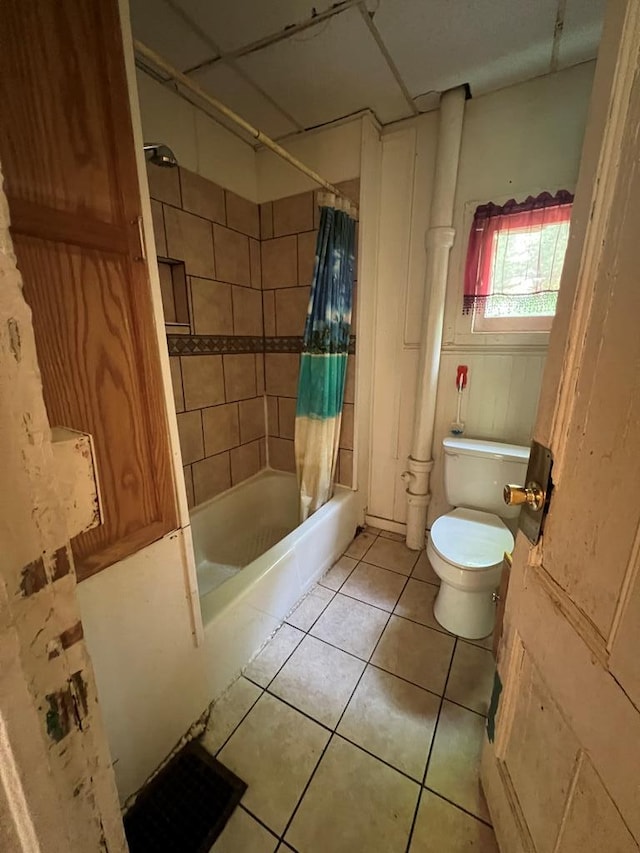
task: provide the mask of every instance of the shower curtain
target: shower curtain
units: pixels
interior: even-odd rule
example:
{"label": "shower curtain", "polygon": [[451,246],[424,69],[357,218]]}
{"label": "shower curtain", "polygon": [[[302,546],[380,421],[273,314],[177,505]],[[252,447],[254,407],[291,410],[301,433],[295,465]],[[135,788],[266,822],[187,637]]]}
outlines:
{"label": "shower curtain", "polygon": [[337,459],[350,334],[353,285],[355,226],[351,205],[329,194],[321,197],[320,224],[317,241],[314,272],[304,334],[299,376],[295,431],[295,452],[300,498],[300,514],[303,521],[331,497]]}

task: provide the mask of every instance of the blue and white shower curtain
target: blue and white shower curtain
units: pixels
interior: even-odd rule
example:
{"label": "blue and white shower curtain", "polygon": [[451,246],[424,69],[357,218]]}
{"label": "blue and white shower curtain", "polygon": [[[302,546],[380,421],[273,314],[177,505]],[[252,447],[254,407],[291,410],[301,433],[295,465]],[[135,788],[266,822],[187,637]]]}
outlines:
{"label": "blue and white shower curtain", "polygon": [[320,224],[317,241],[315,264],[303,341],[299,378],[295,430],[295,450],[300,499],[300,513],[302,521],[320,507],[331,497],[337,462],[351,324],[354,259],[355,225],[351,205],[331,195],[322,198]]}

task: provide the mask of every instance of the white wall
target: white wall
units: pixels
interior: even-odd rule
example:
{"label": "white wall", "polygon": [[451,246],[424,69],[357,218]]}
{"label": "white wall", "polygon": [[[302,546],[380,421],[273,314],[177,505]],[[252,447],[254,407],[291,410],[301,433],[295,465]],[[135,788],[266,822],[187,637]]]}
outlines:
{"label": "white wall", "polygon": [[[171,147],[181,165],[252,201],[263,202],[317,188],[317,184],[266,148],[255,149],[165,86],[138,69],[136,75],[142,125],[145,141],[160,141]],[[369,116],[365,114],[327,127],[279,140],[284,148],[332,182],[338,182],[359,176],[361,167],[361,145],[363,121],[369,120]]]}
{"label": "white wall", "polygon": [[220,124],[138,68],[136,75],[144,139],[148,142],[163,142],[171,147],[181,165],[252,201],[257,201],[257,182],[256,153],[253,147],[236,136]]}
{"label": "white wall", "polygon": [[[367,113],[361,116],[349,119],[324,128],[289,137],[279,141],[283,148],[331,182],[335,183],[357,177],[361,174],[361,154],[363,122],[371,123],[371,116]],[[316,183],[268,149],[262,148],[257,151],[257,170],[258,202],[264,202],[318,188]]]}
{"label": "white wall", "polygon": [[[462,277],[468,232],[475,207],[480,203],[575,187],[594,66],[589,63],[467,101],[454,214],[456,237],[451,256],[445,316],[445,325],[437,407],[430,521],[447,509],[443,496],[439,448],[456,414],[455,373],[457,364],[468,364],[470,380],[463,411],[467,435],[529,444],[549,335],[471,335],[470,319],[462,317]],[[375,375],[369,516],[401,524],[406,520],[406,496],[402,476],[410,449],[424,283],[424,237],[428,222],[438,117],[436,112],[384,129],[383,140],[382,187],[375,337]]]}
{"label": "white wall", "polygon": [[123,801],[139,787],[211,701],[206,678],[204,649],[194,644],[185,590],[186,545],[183,531],[178,531],[78,584],[78,595],[86,639],[92,659],[120,797]]}

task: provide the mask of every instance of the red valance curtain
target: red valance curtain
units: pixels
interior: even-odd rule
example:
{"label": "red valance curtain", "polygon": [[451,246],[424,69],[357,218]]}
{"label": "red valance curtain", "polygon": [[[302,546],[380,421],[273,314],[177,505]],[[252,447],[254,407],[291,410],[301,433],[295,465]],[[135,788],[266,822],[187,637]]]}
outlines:
{"label": "red valance curtain", "polygon": [[555,195],[545,192],[535,197],[529,196],[523,203],[511,199],[503,205],[485,204],[476,209],[469,239],[465,271],[463,313],[469,313],[493,297],[505,301],[511,301],[557,291],[564,258],[568,229],[547,229],[543,238],[542,232],[547,225],[570,222],[573,195],[565,190],[559,190]]}

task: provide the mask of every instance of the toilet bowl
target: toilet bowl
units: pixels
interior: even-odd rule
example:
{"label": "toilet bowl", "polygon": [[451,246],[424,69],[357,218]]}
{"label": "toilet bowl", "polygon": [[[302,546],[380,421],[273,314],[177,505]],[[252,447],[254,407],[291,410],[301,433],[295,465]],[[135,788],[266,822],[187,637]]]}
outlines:
{"label": "toilet bowl", "polygon": [[495,621],[494,594],[500,583],[504,553],[513,551],[514,537],[503,519],[516,518],[519,509],[508,507],[503,503],[502,490],[505,483],[524,483],[529,452],[527,447],[470,439],[448,438],[443,441],[444,457],[445,495],[455,509],[437,519],[430,530],[427,545],[427,555],[441,583],[434,605],[434,617],[446,630],[468,639],[481,639],[492,633]]}
{"label": "toilet bowl", "polygon": [[450,632],[469,639],[479,639],[487,636],[493,631],[495,616],[493,594],[499,586],[504,552],[512,550],[514,543],[513,535],[499,517],[489,513],[467,509],[457,509],[435,521],[428,539],[427,554],[434,570],[441,580],[441,588],[434,604],[434,614],[438,622]]}

